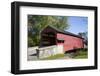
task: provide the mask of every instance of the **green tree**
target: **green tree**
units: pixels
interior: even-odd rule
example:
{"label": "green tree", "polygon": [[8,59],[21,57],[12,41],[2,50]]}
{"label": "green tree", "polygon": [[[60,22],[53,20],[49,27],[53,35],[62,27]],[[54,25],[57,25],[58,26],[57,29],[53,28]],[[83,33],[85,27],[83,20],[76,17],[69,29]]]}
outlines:
{"label": "green tree", "polygon": [[[53,26],[61,30],[65,30],[68,29],[69,26],[67,21],[67,17],[63,16],[50,16],[36,15],[28,15],[28,38],[30,38],[34,44],[32,45],[35,46],[39,45],[40,36],[39,38],[40,31],[49,25]],[[28,39],[29,47],[31,42],[29,42],[31,40],[29,40]]]}
{"label": "green tree", "polygon": [[85,42],[87,46],[88,44],[88,33],[86,32],[79,32],[81,33],[77,33],[83,38],[84,38],[84,42]]}
{"label": "green tree", "polygon": [[88,40],[88,35],[87,37],[88,33],[86,32],[81,32],[78,34],[86,40]]}

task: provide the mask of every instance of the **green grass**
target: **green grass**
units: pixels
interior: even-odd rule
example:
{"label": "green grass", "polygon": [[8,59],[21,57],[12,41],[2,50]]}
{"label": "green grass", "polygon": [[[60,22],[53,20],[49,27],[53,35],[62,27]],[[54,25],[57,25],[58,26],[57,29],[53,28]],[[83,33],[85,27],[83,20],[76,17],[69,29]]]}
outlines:
{"label": "green grass", "polygon": [[48,60],[61,59],[59,58],[63,59],[63,57],[68,57],[72,59],[84,59],[88,58],[88,51],[83,49],[79,50],[78,50],[74,53],[61,54],[52,55],[48,57],[41,59],[39,60]]}
{"label": "green grass", "polygon": [[64,54],[55,54],[57,55],[53,55],[46,58],[40,59],[43,60],[49,60],[58,59],[64,57]]}
{"label": "green grass", "polygon": [[79,53],[74,57],[72,58],[77,59],[83,59],[88,58],[88,52],[86,51],[81,50],[77,52]]}

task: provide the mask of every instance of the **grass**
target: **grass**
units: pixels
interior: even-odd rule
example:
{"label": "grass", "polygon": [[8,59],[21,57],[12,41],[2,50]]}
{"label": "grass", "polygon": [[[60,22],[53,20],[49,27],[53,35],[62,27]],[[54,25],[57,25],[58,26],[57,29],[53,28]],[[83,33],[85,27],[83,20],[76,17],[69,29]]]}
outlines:
{"label": "grass", "polygon": [[77,51],[73,53],[61,54],[52,55],[48,57],[41,59],[39,60],[51,60],[58,59],[62,58],[63,60],[63,57],[67,56],[68,57],[72,59],[84,59],[88,58],[88,51],[85,49],[79,49],[81,50],[77,50]]}
{"label": "grass", "polygon": [[52,55],[46,58],[40,59],[43,60],[49,60],[58,59],[64,57],[64,54],[55,54],[57,55]]}
{"label": "grass", "polygon": [[75,57],[72,58],[77,59],[83,59],[88,58],[88,52],[83,50],[79,50]]}

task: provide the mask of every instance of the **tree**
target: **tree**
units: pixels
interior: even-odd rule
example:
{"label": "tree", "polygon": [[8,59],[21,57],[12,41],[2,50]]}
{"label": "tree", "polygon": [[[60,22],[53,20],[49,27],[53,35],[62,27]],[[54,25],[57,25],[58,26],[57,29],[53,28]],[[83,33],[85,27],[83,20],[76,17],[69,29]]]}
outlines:
{"label": "tree", "polygon": [[[63,16],[50,16],[36,15],[28,15],[28,37],[32,39],[30,40],[34,41],[32,42],[36,44],[33,46],[35,46],[39,45],[40,37],[39,38],[40,31],[49,25],[53,26],[61,30],[65,30],[68,29],[69,26],[67,21],[67,17]],[[28,43],[30,43],[29,41]]]}
{"label": "tree", "polygon": [[88,44],[88,33],[86,32],[80,32],[79,34],[83,39],[84,37],[84,41],[87,46]]}

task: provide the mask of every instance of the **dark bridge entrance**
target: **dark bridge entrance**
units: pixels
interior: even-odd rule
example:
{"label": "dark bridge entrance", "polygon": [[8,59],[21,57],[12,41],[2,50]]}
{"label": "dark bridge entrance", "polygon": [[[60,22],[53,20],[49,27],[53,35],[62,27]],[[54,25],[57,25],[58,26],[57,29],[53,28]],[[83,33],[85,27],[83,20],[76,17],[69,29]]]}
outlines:
{"label": "dark bridge entrance", "polygon": [[47,46],[56,45],[56,37],[54,32],[48,32],[46,33],[42,33],[41,36],[41,45],[43,46]]}

